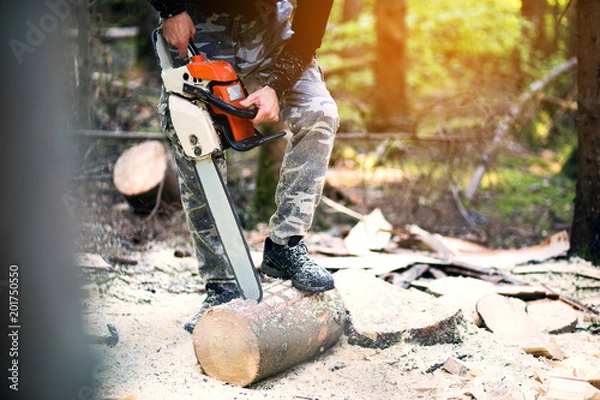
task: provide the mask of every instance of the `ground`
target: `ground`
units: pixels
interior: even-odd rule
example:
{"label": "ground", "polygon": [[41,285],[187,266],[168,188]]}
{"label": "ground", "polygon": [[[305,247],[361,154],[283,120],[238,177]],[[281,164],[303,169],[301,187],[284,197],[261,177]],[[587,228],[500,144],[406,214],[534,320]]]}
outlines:
{"label": "ground", "polygon": [[[165,208],[153,216],[134,214],[107,179],[78,184],[66,199],[78,224],[77,244],[81,252],[100,254],[112,267],[106,268],[81,268],[81,278],[85,293],[81,301],[87,330],[91,335],[108,335],[107,324],[112,324],[118,331],[120,341],[113,347],[97,344],[91,345],[98,358],[94,372],[98,384],[97,394],[100,399],[357,399],[544,399],[549,377],[561,373],[572,374],[572,370],[558,366],[550,360],[526,354],[516,346],[507,344],[466,317],[461,343],[428,346],[400,343],[386,349],[371,349],[349,344],[346,336],[323,355],[244,388],[234,387],[204,375],[195,358],[190,335],[182,326],[201,304],[203,287],[189,240],[183,214],[179,207]],[[597,364],[600,357],[600,336],[582,323],[574,333],[555,335],[557,343],[569,357],[582,357],[584,363]],[[567,275],[544,275],[531,278],[544,281],[565,294],[591,297],[598,294],[598,282]],[[439,365],[451,357],[459,358],[471,368],[471,374],[462,376],[445,372]],[[266,230],[261,226],[246,232],[250,247],[259,257]],[[326,234],[334,236],[351,226],[347,220],[345,225],[330,225]],[[310,235],[307,240],[311,244],[315,239]]]}

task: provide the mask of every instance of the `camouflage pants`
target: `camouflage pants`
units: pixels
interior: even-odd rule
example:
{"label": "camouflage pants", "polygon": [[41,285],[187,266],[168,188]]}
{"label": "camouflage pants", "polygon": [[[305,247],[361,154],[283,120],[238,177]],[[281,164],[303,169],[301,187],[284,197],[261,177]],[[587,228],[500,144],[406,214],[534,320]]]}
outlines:
{"label": "camouflage pants", "polygon": [[[269,223],[270,238],[276,243],[285,244],[290,236],[304,236],[312,223],[316,207],[321,197],[327,168],[339,120],[335,103],[325,86],[321,71],[314,59],[292,88],[280,99],[281,119],[286,123],[291,134],[283,160],[275,199],[277,208]],[[238,15],[207,13],[190,5],[187,10],[196,24],[197,32],[195,40],[197,47],[210,58],[229,60],[248,88],[261,87],[267,77],[274,59],[285,40],[291,36],[290,25],[288,21],[292,6],[285,0],[270,8],[266,8],[259,18],[254,20]],[[200,274],[205,281],[220,282],[234,279],[233,273],[224,254],[222,245],[212,224],[202,187],[198,184],[193,165],[184,155],[173,128],[168,108],[168,94],[163,91],[159,108],[162,118],[162,126],[172,143],[179,171],[182,200],[200,268]],[[226,173],[226,163],[224,156],[217,161],[224,177]],[[173,60],[178,59],[173,48]]]}

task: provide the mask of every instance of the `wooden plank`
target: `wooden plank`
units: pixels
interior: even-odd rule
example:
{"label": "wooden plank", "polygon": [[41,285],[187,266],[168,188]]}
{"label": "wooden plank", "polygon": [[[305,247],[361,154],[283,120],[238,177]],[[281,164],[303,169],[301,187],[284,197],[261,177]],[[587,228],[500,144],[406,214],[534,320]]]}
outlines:
{"label": "wooden plank", "polygon": [[428,294],[402,289],[375,277],[368,272],[359,270],[343,270],[334,274],[336,286],[341,295],[349,315],[348,333],[349,343],[367,347],[386,348],[400,342],[408,342],[423,345],[431,345],[443,343],[455,343],[461,340],[461,331],[460,326],[464,321],[460,307],[443,302]]}
{"label": "wooden plank", "polygon": [[542,335],[532,319],[526,312],[524,302],[517,301],[497,294],[489,294],[481,297],[477,303],[476,308],[478,313],[488,329],[508,342],[514,344],[519,345],[527,354],[539,355],[556,359],[564,359],[564,354],[551,338]]}
{"label": "wooden plank", "polygon": [[600,280],[600,269],[589,263],[581,261],[579,262],[564,262],[556,262],[533,265],[528,265],[515,267],[511,272],[514,274],[531,274],[554,273],[559,273],[572,274],[591,279]]}
{"label": "wooden plank", "polygon": [[540,262],[565,254],[570,247],[568,235],[566,231],[562,231],[549,237],[539,244],[532,246],[519,249],[493,249],[483,252],[469,253],[463,252],[452,258],[451,261],[463,262],[470,265],[490,268],[492,267],[505,270],[513,270],[518,265],[533,261]]}
{"label": "wooden plank", "polygon": [[353,256],[345,257],[326,257],[315,253],[313,257],[315,261],[327,269],[334,270],[352,269],[369,270],[374,275],[382,275],[389,272],[403,269],[415,264],[436,264],[440,261],[423,253],[408,251],[401,251],[392,253],[377,253],[373,252],[366,256],[357,257]]}

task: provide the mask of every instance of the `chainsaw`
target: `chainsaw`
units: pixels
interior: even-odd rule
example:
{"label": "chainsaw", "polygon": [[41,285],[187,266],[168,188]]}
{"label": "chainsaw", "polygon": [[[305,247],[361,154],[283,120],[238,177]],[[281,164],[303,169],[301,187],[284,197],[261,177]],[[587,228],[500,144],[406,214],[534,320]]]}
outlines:
{"label": "chainsaw", "polygon": [[256,116],[258,110],[239,107],[239,102],[246,98],[247,91],[231,65],[226,60],[208,60],[191,41],[188,46],[189,62],[183,66],[175,67],[166,41],[158,29],[153,34],[155,49],[162,71],[161,76],[165,90],[170,94],[168,102],[172,121],[185,156],[195,164],[195,170],[204,193],[213,221],[223,245],[224,251],[244,298],[260,301],[262,297],[262,291],[259,274],[254,265],[229,193],[214,159],[228,148],[238,151],[246,151],[285,135],[285,131],[269,136],[262,135],[250,121]]}

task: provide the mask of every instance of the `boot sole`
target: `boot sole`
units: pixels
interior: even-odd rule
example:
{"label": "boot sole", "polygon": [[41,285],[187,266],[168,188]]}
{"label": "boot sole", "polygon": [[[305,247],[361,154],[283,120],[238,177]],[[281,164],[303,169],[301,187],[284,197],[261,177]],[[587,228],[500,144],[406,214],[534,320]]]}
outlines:
{"label": "boot sole", "polygon": [[274,278],[286,280],[289,279],[291,280],[292,286],[301,291],[305,292],[314,293],[318,293],[328,291],[334,289],[334,284],[321,286],[307,286],[299,283],[292,279],[292,278],[288,273],[284,272],[279,268],[275,267],[271,265],[267,262],[263,261],[260,270],[268,276]]}

